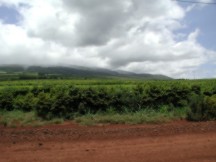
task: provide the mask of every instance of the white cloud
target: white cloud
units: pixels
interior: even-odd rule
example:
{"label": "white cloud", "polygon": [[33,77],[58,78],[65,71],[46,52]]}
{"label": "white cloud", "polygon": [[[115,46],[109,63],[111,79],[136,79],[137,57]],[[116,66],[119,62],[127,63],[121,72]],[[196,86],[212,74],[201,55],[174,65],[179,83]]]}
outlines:
{"label": "white cloud", "polygon": [[159,1],[143,0],[112,0],[108,1],[102,0],[54,0],[1,0],[0,5],[5,5],[13,7],[17,9],[22,17],[18,26],[0,23],[0,64],[36,64],[50,65],[59,64],[70,65],[93,66],[118,69],[127,70],[142,73],[158,73],[176,77],[188,76],[193,71],[197,69],[201,64],[205,63],[210,56],[215,55],[215,51],[209,51],[196,42],[200,31],[198,29],[183,37],[186,39],[179,41],[175,39],[181,35],[175,33],[176,30],[184,27],[186,25],[181,23],[185,15],[189,9],[183,9],[176,2],[168,0]]}

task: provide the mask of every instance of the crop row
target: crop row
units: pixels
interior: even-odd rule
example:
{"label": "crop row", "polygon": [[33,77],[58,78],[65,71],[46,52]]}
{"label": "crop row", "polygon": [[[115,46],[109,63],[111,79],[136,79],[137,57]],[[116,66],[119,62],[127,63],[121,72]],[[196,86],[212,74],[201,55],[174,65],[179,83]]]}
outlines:
{"label": "crop row", "polygon": [[[136,85],[132,81],[125,85],[113,84],[116,82],[110,82],[114,85],[89,85],[83,87],[75,84],[62,84],[65,82],[58,82],[58,84],[44,84],[29,86],[21,86],[17,84],[9,86],[3,86],[0,90],[0,110],[10,111],[16,109],[24,111],[36,111],[41,118],[48,119],[59,117],[67,119],[71,119],[75,116],[89,113],[106,112],[111,108],[115,111],[120,113],[127,111],[135,112],[144,109],[158,109],[162,106],[166,105],[169,106],[170,110],[193,105],[193,112],[197,114],[197,106],[200,110],[200,105],[193,104],[196,103],[200,103],[197,101],[207,100],[203,98],[214,96],[216,93],[216,84],[205,84],[201,81],[195,83],[185,84],[185,82],[178,82],[174,81],[166,82],[160,81],[148,82],[141,84],[140,83]],[[213,118],[215,117],[216,109],[213,107]],[[96,81],[92,81],[91,84],[96,83]],[[204,99],[196,99],[200,97]],[[203,110],[205,114],[205,109]]]}

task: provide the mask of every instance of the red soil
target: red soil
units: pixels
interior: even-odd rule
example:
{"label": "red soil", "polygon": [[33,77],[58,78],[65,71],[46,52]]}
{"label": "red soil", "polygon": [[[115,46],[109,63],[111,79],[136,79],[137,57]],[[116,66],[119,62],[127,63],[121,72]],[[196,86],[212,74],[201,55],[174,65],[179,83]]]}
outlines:
{"label": "red soil", "polygon": [[38,128],[8,128],[0,127],[0,162],[73,162],[139,162],[205,162],[216,162],[216,122],[205,122],[195,123],[183,121],[164,124],[154,125],[134,125],[136,126],[120,125],[94,126],[80,126],[68,123],[67,124],[46,126]]}

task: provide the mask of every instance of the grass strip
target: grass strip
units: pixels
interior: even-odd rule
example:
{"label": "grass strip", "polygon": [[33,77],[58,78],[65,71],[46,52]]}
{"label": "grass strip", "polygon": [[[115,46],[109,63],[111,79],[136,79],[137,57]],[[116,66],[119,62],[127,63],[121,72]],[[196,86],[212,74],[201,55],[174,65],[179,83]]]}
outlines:
{"label": "grass strip", "polygon": [[185,119],[187,114],[188,108],[183,108],[177,109],[170,111],[168,111],[166,107],[164,107],[158,110],[148,109],[141,110],[136,112],[114,113],[116,112],[111,113],[107,112],[108,113],[101,113],[93,114],[89,113],[86,115],[81,116],[75,118],[75,121],[83,125],[87,125],[106,124],[133,124],[154,123],[161,123],[168,122],[174,120],[178,120]]}

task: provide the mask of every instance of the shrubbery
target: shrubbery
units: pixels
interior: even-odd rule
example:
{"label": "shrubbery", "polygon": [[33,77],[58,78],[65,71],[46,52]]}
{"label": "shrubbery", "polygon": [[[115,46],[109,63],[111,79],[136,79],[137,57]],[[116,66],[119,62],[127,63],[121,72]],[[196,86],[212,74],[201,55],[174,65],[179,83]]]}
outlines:
{"label": "shrubbery", "polygon": [[160,82],[152,84],[150,83],[145,85],[139,84],[137,86],[128,88],[127,86],[117,86],[109,88],[106,85],[98,87],[97,86],[79,87],[68,85],[57,85],[53,86],[47,85],[34,86],[31,88],[9,88],[0,90],[0,109],[9,111],[14,110],[21,110],[27,112],[35,110],[38,116],[44,119],[60,118],[71,119],[78,115],[84,115],[90,113],[94,114],[98,112],[106,112],[111,109],[116,112],[121,113],[128,111],[134,112],[146,109],[154,109],[156,110],[166,105],[169,107],[169,110],[190,106],[191,110],[188,114],[188,119],[197,121],[204,120],[214,120],[216,116],[216,100],[215,89],[214,87],[208,91],[203,92],[199,85],[188,86],[183,84],[174,84],[165,87],[159,84]]}
{"label": "shrubbery", "polygon": [[215,120],[216,120],[216,95],[210,96],[199,95],[195,95],[191,98],[190,111],[188,113],[188,117],[187,115],[188,120],[197,121]]}

